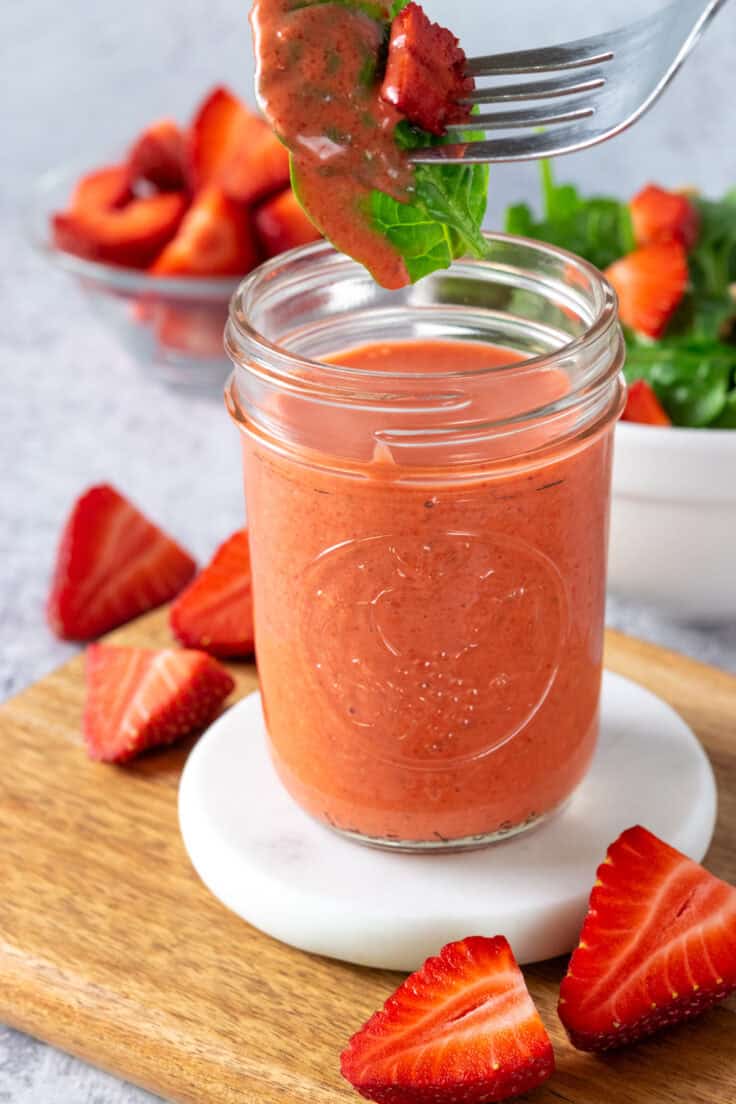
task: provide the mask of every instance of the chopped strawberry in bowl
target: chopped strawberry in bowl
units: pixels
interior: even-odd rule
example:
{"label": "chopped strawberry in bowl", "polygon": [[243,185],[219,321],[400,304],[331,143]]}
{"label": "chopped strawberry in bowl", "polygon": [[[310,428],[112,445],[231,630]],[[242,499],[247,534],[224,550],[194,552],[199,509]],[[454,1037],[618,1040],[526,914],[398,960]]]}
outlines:
{"label": "chopped strawberry in bowl", "polygon": [[95,158],[48,173],[38,183],[30,212],[30,230],[34,244],[60,267],[74,276],[93,302],[96,315],[110,322],[138,361],[153,365],[164,382],[209,390],[222,385],[229,369],[222,342],[229,300],[240,279],[263,260],[320,237],[290,191],[288,154],[262,117],[227,88],[217,87],[205,96],[186,125],[165,116],[152,121],[122,149],[107,159]]}

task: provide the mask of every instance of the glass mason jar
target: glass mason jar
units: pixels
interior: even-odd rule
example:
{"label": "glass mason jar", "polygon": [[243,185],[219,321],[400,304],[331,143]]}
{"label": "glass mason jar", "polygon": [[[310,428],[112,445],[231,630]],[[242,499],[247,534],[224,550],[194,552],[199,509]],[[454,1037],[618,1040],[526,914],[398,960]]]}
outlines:
{"label": "glass mason jar", "polygon": [[[384,292],[361,267],[321,242],[275,259],[246,278],[232,301],[225,343],[235,366],[225,395],[230,412],[242,431],[254,594],[256,651],[271,752],[277,772],[293,798],[312,816],[357,841],[404,850],[457,849],[482,845],[527,829],[560,808],[583,778],[593,756],[598,729],[613,428],[622,406],[624,349],[613,292],[596,269],[575,257],[540,243],[492,234],[490,260],[465,260],[400,292]],[[493,367],[406,367],[383,371],[323,361],[372,342],[441,341],[475,342],[506,351]]]}

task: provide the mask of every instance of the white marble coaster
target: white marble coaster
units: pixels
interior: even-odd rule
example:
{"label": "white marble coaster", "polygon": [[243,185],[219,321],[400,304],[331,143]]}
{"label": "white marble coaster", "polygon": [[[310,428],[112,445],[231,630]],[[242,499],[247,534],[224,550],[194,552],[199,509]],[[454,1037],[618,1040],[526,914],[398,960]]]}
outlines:
{"label": "white marble coaster", "polygon": [[472,934],[507,935],[521,963],[540,960],[568,952],[575,945],[597,867],[610,844],[624,828],[640,823],[698,861],[709,847],[715,823],[716,793],[713,774],[703,749],[683,720],[666,704],[636,684],[607,671],[604,680],[601,741],[591,771],[566,808],[538,829],[480,851],[451,854],[408,855],[374,850],[349,841],[311,820],[291,799],[278,781],[269,757],[259,695],[255,693],[229,710],[204,734],[189,757],[180,783],[179,806],[181,832],[193,865],[208,888],[232,911],[268,934],[300,949],[370,966],[412,971],[446,942]]}

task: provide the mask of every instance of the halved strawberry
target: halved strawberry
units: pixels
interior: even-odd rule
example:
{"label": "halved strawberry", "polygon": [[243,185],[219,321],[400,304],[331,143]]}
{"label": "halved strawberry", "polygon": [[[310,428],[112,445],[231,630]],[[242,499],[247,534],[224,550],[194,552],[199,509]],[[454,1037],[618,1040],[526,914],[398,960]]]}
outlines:
{"label": "halved strawberry", "polygon": [[150,125],[138,137],[129,152],[127,165],[130,178],[134,183],[140,180],[146,180],[159,189],[165,191],[186,189],[186,145],[184,133],[174,120],[165,118]]}
{"label": "halved strawberry", "polygon": [[77,205],[70,211],[54,215],[52,221],[53,238],[58,248],[84,258],[129,267],[147,267],[175,234],[187,207],[187,199],[182,193],[168,192],[130,200],[123,205],[105,209],[93,207],[82,208]]}
{"label": "halved strawberry", "polygon": [[247,529],[235,533],[218,548],[211,561],[179,597],[170,610],[170,625],[175,636],[184,646],[201,648],[219,657],[250,656],[254,648],[252,595],[249,546]]}
{"label": "halved strawberry", "polygon": [[648,185],[631,201],[630,208],[636,241],[639,247],[669,241],[678,241],[689,251],[696,243],[699,235],[700,219],[698,210],[685,194],[671,192],[654,185]]}
{"label": "halved strawberry", "polygon": [[174,597],[189,581],[196,569],[195,561],[175,542],[152,523],[111,485],[103,484],[89,489],[76,502],[67,520],[61,537],[47,609],[48,620],[55,633],[64,639],[79,640],[91,639]]}
{"label": "halved strawberry", "polygon": [[662,426],[672,426],[671,421],[650,384],[644,380],[637,380],[628,386],[627,402],[621,420],[643,424]]}
{"label": "halved strawberry", "polygon": [[264,122],[249,110],[227,87],[221,86],[212,90],[202,102],[196,112],[189,131],[188,152],[191,178],[195,190],[220,181],[222,168],[239,142],[247,139],[250,123],[258,133]]}
{"label": "halved strawberry", "polygon": [[546,1081],[555,1070],[552,1046],[506,939],[472,937],[445,946],[437,957],[429,958],[420,970],[409,977],[351,1040],[340,1058],[343,1076],[367,1099],[392,1104],[490,1104],[528,1091]]}
{"label": "halved strawberry", "polygon": [[410,3],[397,15],[392,24],[385,77],[381,90],[382,98],[393,105],[413,124],[436,135],[444,135],[449,123],[463,123],[471,118],[471,105],[462,102],[476,86],[473,78],[467,75],[467,58],[457,39],[450,31],[430,21],[418,3]]}
{"label": "halved strawberry", "polygon": [[76,183],[69,204],[69,211],[82,214],[92,211],[105,211],[124,206],[133,196],[130,186],[130,175],[127,165],[113,165],[103,167],[83,175]]}
{"label": "halved strawberry", "polygon": [[290,171],[288,151],[265,122],[257,117],[251,117],[245,127],[241,127],[236,134],[234,146],[222,169],[221,180],[224,191],[230,196],[242,203],[253,204],[289,185]]}
{"label": "halved strawberry", "polygon": [[150,270],[152,274],[161,276],[180,275],[203,276],[230,275],[244,275],[258,263],[258,255],[249,213],[245,208],[231,200],[216,185],[205,189],[196,196],[175,236],[156,259]]}
{"label": "halved strawberry", "polygon": [[580,940],[561,988],[559,1015],[574,1045],[582,1050],[602,1051],[630,1043],[680,1021],[702,1013],[736,989],[736,890],[643,828],[630,828],[611,846],[598,874]]}
{"label": "halved strawberry", "polygon": [[272,257],[288,250],[320,239],[322,235],[309,219],[298,202],[291,188],[287,189],[260,205],[254,214],[254,225],[263,254],[267,257]]}
{"label": "halved strawberry", "polygon": [[681,243],[672,241],[643,247],[615,262],[604,272],[618,295],[620,319],[624,325],[652,338],[661,337],[684,295],[689,277],[686,253]]}
{"label": "halved strawberry", "polygon": [[88,693],[83,722],[85,742],[90,758],[122,764],[149,748],[169,744],[210,722],[234,686],[234,679],[216,661],[202,652],[173,649],[157,651],[97,644],[88,647],[86,668]]}

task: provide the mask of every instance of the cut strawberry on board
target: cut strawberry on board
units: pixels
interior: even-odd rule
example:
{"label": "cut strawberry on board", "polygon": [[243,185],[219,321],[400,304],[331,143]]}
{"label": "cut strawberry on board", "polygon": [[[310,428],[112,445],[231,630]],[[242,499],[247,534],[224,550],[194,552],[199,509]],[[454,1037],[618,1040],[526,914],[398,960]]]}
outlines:
{"label": "cut strawberry on board", "polygon": [[108,762],[123,763],[150,748],[169,744],[210,722],[234,687],[234,680],[220,664],[202,652],[173,649],[158,651],[98,644],[88,647],[86,668],[88,693],[83,722],[85,743],[91,758]]}
{"label": "cut strawberry on board", "polygon": [[183,132],[174,120],[166,118],[153,123],[141,133],[131,148],[128,157],[128,172],[133,183],[142,180],[148,181],[157,188],[164,191],[185,189],[187,185],[186,174],[186,140]]}
{"label": "cut strawberry on board", "polygon": [[195,562],[181,547],[152,523],[112,486],[104,484],[91,488],[76,501],[62,533],[47,610],[50,627],[62,638],[73,640],[90,640],[169,600],[181,591],[197,569]]}
{"label": "cut strawberry on board", "polygon": [[561,988],[559,1015],[574,1045],[582,1050],[603,1051],[634,1042],[663,1028],[702,1013],[736,989],[736,888],[723,882],[642,827],[630,828],[611,846],[600,869],[578,945]]}
{"label": "cut strawberry on board", "polygon": [[476,87],[473,78],[466,75],[467,59],[457,39],[450,31],[431,21],[417,3],[411,3],[397,15],[392,24],[385,77],[381,90],[382,99],[393,105],[413,124],[435,135],[444,135],[449,123],[461,123],[471,118],[470,104],[460,102]]}
{"label": "cut strawberry on board", "polygon": [[491,1104],[528,1091],[548,1080],[555,1068],[552,1046],[506,939],[471,937],[444,947],[438,956],[428,959],[420,970],[409,977],[351,1040],[340,1058],[343,1076],[366,1098],[384,1104]]}
{"label": "cut strawberry on board", "polygon": [[618,294],[620,319],[625,326],[652,338],[661,337],[684,295],[689,279],[686,253],[681,243],[672,241],[643,247],[614,262],[604,273]]}
{"label": "cut strawberry on board", "polygon": [[187,200],[183,193],[167,192],[130,200],[123,205],[106,209],[80,208],[78,204],[72,210],[54,215],[52,221],[53,239],[58,248],[87,259],[125,266],[143,268],[149,265],[176,233],[187,206]]}
{"label": "cut strawberry on board", "polygon": [[249,212],[239,204],[231,200],[217,186],[210,186],[197,195],[186,214],[176,234],[150,268],[151,274],[163,276],[188,275],[195,276],[244,275],[256,265],[259,258]]}
{"label": "cut strawberry on board", "polygon": [[631,201],[630,208],[636,242],[640,246],[672,241],[679,241],[687,251],[696,244],[699,235],[700,219],[698,210],[689,198],[684,194],[671,192],[654,185],[648,185]]}
{"label": "cut strawberry on board", "polygon": [[289,155],[286,148],[264,121],[257,117],[252,117],[236,131],[233,150],[223,166],[220,179],[224,190],[230,197],[244,204],[252,204],[288,186],[290,179]]}
{"label": "cut strawberry on board", "polygon": [[628,388],[626,405],[621,420],[637,423],[660,426],[672,426],[671,421],[650,384],[644,380],[635,380]]}
{"label": "cut strawberry on board", "polygon": [[276,256],[290,249],[318,240],[322,237],[320,232],[311,222],[298,202],[291,188],[287,189],[260,205],[254,214],[254,223],[257,236],[264,256],[269,257]]}
{"label": "cut strawberry on board", "polygon": [[235,533],[218,548],[212,560],[179,597],[172,607],[170,614],[170,624],[176,638],[185,646],[200,648],[220,657],[250,656],[254,648],[252,595],[249,544],[247,529]]}

